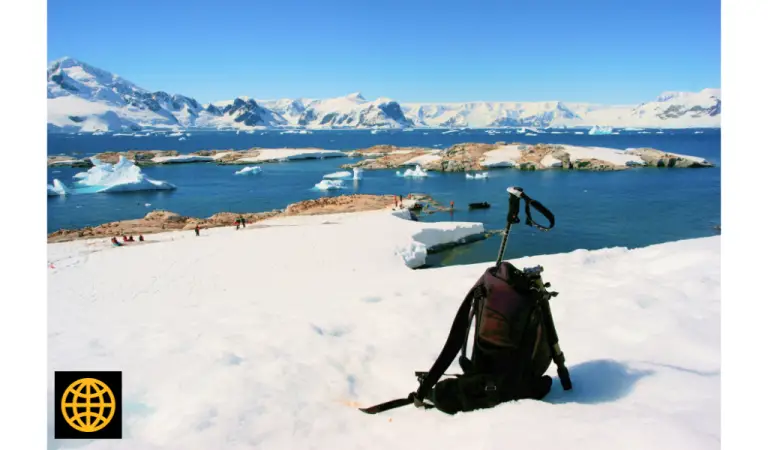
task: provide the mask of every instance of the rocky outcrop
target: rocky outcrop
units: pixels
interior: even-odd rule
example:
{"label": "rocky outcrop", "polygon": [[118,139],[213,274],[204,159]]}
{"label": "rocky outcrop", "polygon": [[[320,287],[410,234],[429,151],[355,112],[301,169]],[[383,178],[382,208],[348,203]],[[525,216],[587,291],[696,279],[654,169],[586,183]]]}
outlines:
{"label": "rocky outcrop", "polygon": [[[416,157],[429,154],[432,150],[430,149],[418,149],[405,152],[390,151],[374,159],[370,158],[354,163],[341,165],[341,168],[348,169],[355,168],[359,168],[375,170],[382,169],[394,169],[400,167],[408,161]],[[370,152],[372,153],[366,153],[369,155],[377,153]]]}
{"label": "rocky outcrop", "polygon": [[269,212],[240,214],[234,213],[219,213],[207,218],[198,218],[183,216],[173,212],[162,210],[156,210],[139,219],[112,222],[93,227],[87,227],[75,230],[59,230],[48,235],[48,242],[62,242],[77,239],[100,238],[110,238],[114,236],[149,234],[167,231],[192,229],[198,225],[202,228],[209,228],[234,225],[236,218],[242,216],[251,224],[280,214],[278,210]]}
{"label": "rocky outcrop", "polygon": [[499,148],[503,143],[492,144],[474,143],[468,143],[464,144],[456,144],[447,149],[440,160],[431,162],[424,165],[424,169],[429,171],[460,172],[482,170],[483,168],[480,164],[483,154],[489,151]]}
{"label": "rocky outcrop", "polygon": [[695,168],[712,167],[713,164],[701,158],[691,157],[665,152],[650,148],[642,148],[629,150],[628,153],[639,156],[647,165],[652,167],[685,168]]}
{"label": "rocky outcrop", "polygon": [[389,195],[385,196],[379,195],[357,194],[331,197],[323,197],[316,199],[307,200],[292,204],[286,207],[284,214],[289,216],[300,215],[311,215],[366,211],[383,209],[394,205],[394,197]]}
{"label": "rocky outcrop", "polygon": [[335,197],[324,197],[290,204],[283,210],[253,213],[220,212],[207,218],[187,217],[167,210],[155,210],[138,219],[111,222],[96,226],[73,230],[58,230],[48,235],[48,243],[94,238],[110,238],[114,236],[133,235],[135,239],[140,234],[145,235],[161,232],[179,230],[190,230],[198,226],[203,229],[230,226],[234,226],[236,219],[243,216],[250,225],[269,218],[284,216],[315,215],[378,210],[394,206],[394,197],[390,195],[343,195]]}
{"label": "rocky outcrop", "polygon": [[79,159],[67,156],[49,156],[47,162],[47,167],[70,167],[85,168],[89,168],[93,166],[93,164],[89,158]]}
{"label": "rocky outcrop", "polygon": [[138,165],[152,165],[157,164],[151,160],[156,157],[178,156],[179,152],[175,150],[129,150],[131,151],[117,152],[104,152],[93,156],[103,163],[116,164],[118,161],[120,156],[122,156]]}

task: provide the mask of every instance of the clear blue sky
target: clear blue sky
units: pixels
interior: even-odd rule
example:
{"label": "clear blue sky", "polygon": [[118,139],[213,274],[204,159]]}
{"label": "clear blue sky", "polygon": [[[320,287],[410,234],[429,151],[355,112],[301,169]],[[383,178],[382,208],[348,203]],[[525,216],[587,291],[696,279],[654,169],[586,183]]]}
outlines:
{"label": "clear blue sky", "polygon": [[217,1],[135,0],[131,2],[48,0],[48,60],[70,56],[118,74],[144,88],[184,94],[205,102],[243,95],[259,98],[333,97],[359,90],[369,100],[383,95],[400,101],[553,100],[611,103],[637,103],[651,100],[664,90],[694,90],[720,86],[720,0],[527,0],[487,1],[479,0],[403,1],[329,0]]}

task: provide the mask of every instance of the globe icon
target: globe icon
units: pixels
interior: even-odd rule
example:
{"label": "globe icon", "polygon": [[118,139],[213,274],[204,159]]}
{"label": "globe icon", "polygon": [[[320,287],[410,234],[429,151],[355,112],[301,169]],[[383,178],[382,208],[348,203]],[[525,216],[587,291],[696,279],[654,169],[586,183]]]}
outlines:
{"label": "globe icon", "polygon": [[82,378],[69,385],[62,396],[61,403],[61,411],[66,422],[73,428],[82,432],[95,432],[104,428],[113,418],[116,408],[114,395],[108,386],[100,380],[93,378]]}

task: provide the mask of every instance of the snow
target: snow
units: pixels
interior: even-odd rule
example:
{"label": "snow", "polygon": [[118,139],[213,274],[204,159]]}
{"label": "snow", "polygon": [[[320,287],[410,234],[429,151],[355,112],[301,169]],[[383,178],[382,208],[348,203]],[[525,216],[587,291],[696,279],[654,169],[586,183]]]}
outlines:
{"label": "snow", "polygon": [[343,180],[333,180],[325,179],[318,183],[314,187],[315,189],[324,191],[331,190],[339,190],[344,188]]}
{"label": "snow", "polygon": [[152,161],[159,164],[185,163],[202,162],[211,162],[216,159],[212,156],[190,155],[179,155],[177,156],[160,156],[152,158]]}
{"label": "snow", "polygon": [[541,162],[542,166],[549,168],[554,167],[562,167],[562,161],[559,160],[555,158],[550,154],[546,154],[542,159]]}
{"label": "snow", "polygon": [[422,165],[433,162],[441,160],[440,151],[431,151],[433,152],[412,158],[401,164],[403,166],[418,165]]}
{"label": "snow", "polygon": [[348,171],[340,171],[338,172],[330,173],[323,176],[323,178],[328,179],[351,179],[353,175],[352,172]]}
{"label": "snow", "polygon": [[[200,239],[190,231],[146,236],[148,242],[112,248],[107,239],[48,244],[48,293],[48,365],[51,370],[111,369],[123,372],[123,440],[77,442],[81,449],[128,448],[183,448],[188,450],[222,448],[357,448],[390,450],[404,447],[425,448],[510,448],[510,433],[488,430],[515,430],[513,448],[547,447],[581,450],[628,448],[719,449],[721,444],[720,237],[686,240],[636,249],[616,248],[527,257],[512,262],[520,268],[543,264],[543,276],[560,295],[552,301],[553,314],[575,387],[564,393],[555,378],[552,392],[542,401],[526,400],[454,416],[407,406],[374,417],[355,409],[408,395],[418,386],[412,372],[429,368],[441,350],[463,296],[490,263],[413,271],[404,264],[404,250],[447,240],[478,231],[469,224],[411,222],[380,211],[369,213],[292,217],[267,221],[240,231],[227,228],[204,230]],[[49,446],[54,447],[52,418],[55,405],[53,385],[48,384]],[[524,226],[513,228],[510,246]],[[456,362],[446,372],[460,371]],[[553,364],[548,373],[557,378]]]}
{"label": "snow", "polygon": [[[384,129],[411,129],[415,127],[452,128],[444,134],[460,132],[459,128],[476,128],[521,127],[521,133],[542,134],[536,127],[592,126],[669,128],[720,127],[720,89],[707,89],[697,92],[664,92],[652,101],[629,105],[607,105],[553,101],[526,102],[494,101],[480,101],[460,103],[398,103],[385,97],[369,101],[358,93],[336,98],[258,100],[240,97],[246,104],[233,114],[222,114],[221,108],[232,105],[235,100],[212,102],[220,111],[211,113],[193,99],[144,89],[118,76],[73,59],[67,58],[49,65],[48,82],[48,129],[52,132],[103,132],[145,128],[173,130],[177,132],[179,127],[190,129],[247,131],[269,128],[287,129],[286,134],[304,134],[310,132],[304,129],[355,128],[371,129],[372,135]],[[145,102],[153,95],[159,109]],[[62,77],[65,85],[74,88],[74,92],[61,86]],[[497,134],[493,129],[487,134]]]}
{"label": "snow", "polygon": [[467,173],[466,175],[466,179],[484,179],[488,178],[489,173],[487,172],[482,172],[484,173],[479,173],[475,174]]}
{"label": "snow", "polygon": [[259,155],[254,157],[247,157],[239,159],[238,162],[243,163],[259,163],[271,161],[305,159],[319,159],[333,157],[342,157],[347,155],[343,152],[334,150],[323,150],[311,148],[286,148],[282,149],[267,149],[261,150]]}
{"label": "snow", "polygon": [[154,190],[172,190],[176,188],[173,184],[163,181],[154,180],[146,176],[139,167],[121,155],[117,164],[103,163],[94,157],[90,158],[94,165],[87,172],[79,172],[72,177],[76,180],[71,188],[66,186],[58,180],[53,180],[54,186],[59,185],[61,189],[66,189],[67,193],[80,194],[107,192],[120,192]]}
{"label": "snow", "polygon": [[236,175],[254,175],[262,172],[262,168],[258,166],[247,166],[233,173]]}
{"label": "snow", "polygon": [[402,175],[400,171],[395,172],[397,176],[408,177],[412,177],[419,178],[428,177],[428,172],[424,170],[418,165],[411,169],[407,169],[402,173]]}
{"label": "snow", "polygon": [[506,145],[497,149],[489,151],[484,154],[480,164],[485,167],[512,167],[516,166],[518,160],[521,156],[521,151],[517,145]]}
{"label": "snow", "polygon": [[639,156],[630,154],[625,151],[616,149],[599,147],[584,147],[568,145],[563,145],[564,149],[570,156],[570,160],[573,162],[580,160],[584,160],[593,158],[619,165],[644,164],[643,160]]}

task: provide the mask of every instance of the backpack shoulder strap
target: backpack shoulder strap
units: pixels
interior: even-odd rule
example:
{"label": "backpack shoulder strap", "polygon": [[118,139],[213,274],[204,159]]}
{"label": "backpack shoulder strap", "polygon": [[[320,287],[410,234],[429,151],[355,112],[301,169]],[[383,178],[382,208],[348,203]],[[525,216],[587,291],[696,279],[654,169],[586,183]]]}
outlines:
{"label": "backpack shoulder strap", "polygon": [[415,394],[415,398],[420,401],[424,399],[430,389],[434,386],[450,365],[466,341],[467,336],[466,333],[470,325],[470,308],[475,297],[475,292],[478,287],[476,284],[467,295],[458,310],[448,337],[441,352],[432,367],[424,378]]}

